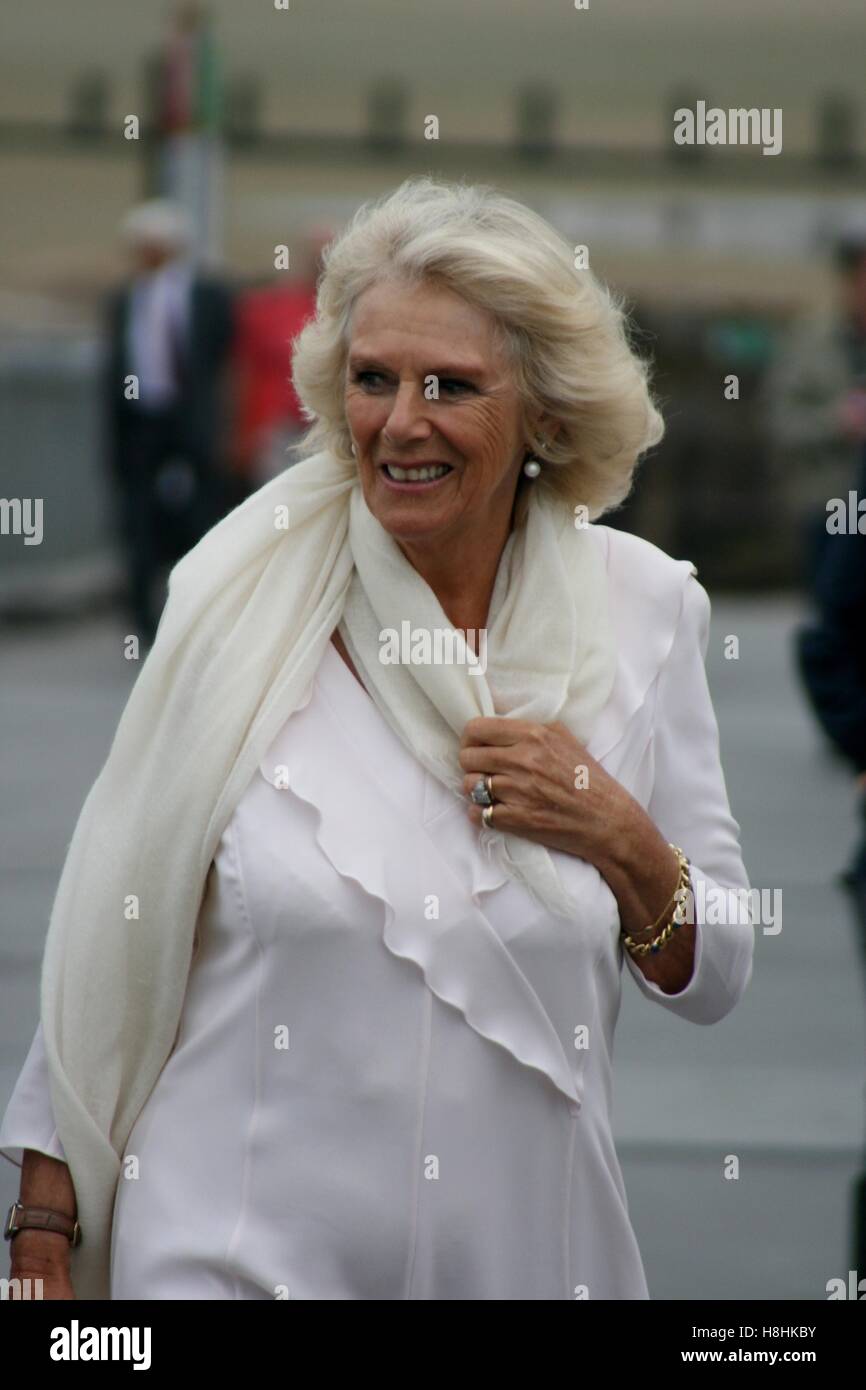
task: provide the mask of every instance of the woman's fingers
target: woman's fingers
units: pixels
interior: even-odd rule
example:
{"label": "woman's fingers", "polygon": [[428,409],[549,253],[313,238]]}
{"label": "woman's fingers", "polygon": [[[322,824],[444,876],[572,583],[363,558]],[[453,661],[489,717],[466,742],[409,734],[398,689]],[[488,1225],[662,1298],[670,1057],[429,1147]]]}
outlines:
{"label": "woman's fingers", "polygon": [[476,745],[499,746],[508,746],[522,741],[534,736],[535,732],[546,727],[530,721],[498,717],[476,717],[467,722],[461,740],[461,746]]}
{"label": "woman's fingers", "polygon": [[513,771],[523,763],[519,744],[510,747],[470,746],[462,749],[458,755],[458,761],[466,773],[489,773]]}
{"label": "woman's fingers", "polygon": [[[494,799],[498,801],[505,801],[519,796],[522,788],[521,782],[505,773],[500,772],[493,775],[493,791]],[[476,772],[465,776],[463,781],[464,792],[468,797],[481,779]]]}

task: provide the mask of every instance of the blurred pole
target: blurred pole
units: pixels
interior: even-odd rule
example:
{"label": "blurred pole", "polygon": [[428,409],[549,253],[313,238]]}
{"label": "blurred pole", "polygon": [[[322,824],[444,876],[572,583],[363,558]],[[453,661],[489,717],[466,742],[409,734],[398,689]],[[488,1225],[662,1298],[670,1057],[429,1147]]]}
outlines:
{"label": "blurred pole", "polygon": [[160,120],[162,107],[162,89],[163,85],[161,56],[157,53],[152,53],[144,59],[142,66],[142,117],[139,141],[141,158],[141,181],[140,198],[142,202],[157,198],[160,194],[160,161],[159,154],[161,142]]}
{"label": "blurred pole", "polygon": [[817,153],[819,163],[827,169],[851,169],[857,162],[857,111],[853,101],[845,95],[832,93],[822,98],[817,111]]}
{"label": "blurred pole", "polygon": [[556,95],[548,85],[532,84],[521,88],[517,95],[516,124],[516,151],[521,158],[535,160],[549,158],[555,150],[558,107]]}
{"label": "blurred pole", "polygon": [[404,83],[396,79],[384,78],[376,82],[369,91],[367,102],[367,142],[377,153],[385,155],[397,153],[406,143],[409,106],[407,93]]}
{"label": "blurred pole", "polygon": [[165,197],[180,204],[190,217],[194,231],[192,253],[195,261],[216,264],[223,252],[224,158],[221,131],[223,112],[222,86],[217,47],[210,18],[201,5],[188,0],[178,7],[174,28],[162,49],[147,62],[145,78],[148,136],[143,143],[145,197]]}
{"label": "blurred pole", "polygon": [[106,74],[100,70],[92,70],[79,75],[71,87],[66,128],[72,137],[85,139],[99,136],[107,131],[110,88]]}
{"label": "blurred pole", "polygon": [[260,137],[261,127],[261,107],[262,89],[260,77],[256,74],[245,74],[237,77],[228,85],[225,104],[225,130],[233,144],[253,147]]}

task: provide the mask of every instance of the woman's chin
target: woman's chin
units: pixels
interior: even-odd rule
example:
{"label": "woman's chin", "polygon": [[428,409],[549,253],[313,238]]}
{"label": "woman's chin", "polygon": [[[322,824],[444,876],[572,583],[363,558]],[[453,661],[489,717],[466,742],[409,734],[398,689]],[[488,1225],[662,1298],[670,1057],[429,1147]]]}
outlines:
{"label": "woman's chin", "polygon": [[457,510],[446,503],[444,499],[417,493],[401,495],[390,490],[377,488],[374,496],[366,498],[368,507],[384,529],[396,539],[422,542],[427,537],[433,540],[451,527],[457,519]]}
{"label": "woman's chin", "polygon": [[404,506],[385,509],[375,514],[381,525],[395,540],[422,545],[426,541],[440,543],[443,535],[449,528],[449,520],[447,516],[432,514],[419,515],[419,509]]}

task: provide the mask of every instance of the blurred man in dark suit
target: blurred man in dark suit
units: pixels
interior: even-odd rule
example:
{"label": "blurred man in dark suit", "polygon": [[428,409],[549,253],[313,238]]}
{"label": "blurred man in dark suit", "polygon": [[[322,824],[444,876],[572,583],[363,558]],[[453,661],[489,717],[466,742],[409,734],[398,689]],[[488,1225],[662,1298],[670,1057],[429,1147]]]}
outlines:
{"label": "blurred man in dark suit", "polygon": [[828,534],[816,575],[815,594],[818,610],[817,619],[798,631],[796,651],[800,670],[813,711],[824,731],[856,775],[862,831],[860,845],[844,876],[845,885],[851,890],[859,922],[866,964],[866,452],[862,454],[854,497],[862,504],[862,510],[852,512],[847,533]]}
{"label": "blurred man in dark suit", "polygon": [[[846,532],[827,535],[816,574],[815,595],[818,606],[818,621],[797,631],[796,648],[799,665],[812,708],[829,739],[846,760],[857,778],[860,839],[852,860],[841,876],[853,905],[864,967],[866,963],[866,454],[864,450]],[[855,1183],[853,1200],[854,1224],[851,1258],[855,1269],[866,1269],[866,1160],[862,1171]]]}
{"label": "blurred man in dark suit", "polygon": [[152,643],[164,597],[156,591],[159,573],[182,556],[226,510],[227,498],[220,448],[224,435],[225,377],[233,333],[231,294],[217,279],[201,275],[189,257],[191,231],[184,211],[166,200],[153,200],[131,211],[121,229],[132,263],[131,279],[111,296],[108,308],[108,337],[104,388],[109,470],[114,483],[127,570],[129,607],[141,641]]}
{"label": "blurred man in dark suit", "polygon": [[796,530],[802,581],[807,589],[814,587],[827,542],[825,503],[832,497],[845,497],[854,483],[866,437],[866,223],[858,213],[842,230],[833,249],[838,278],[834,305],[809,313],[792,327],[760,390],[770,438],[772,467],[783,484],[784,503],[790,510],[787,520]]}

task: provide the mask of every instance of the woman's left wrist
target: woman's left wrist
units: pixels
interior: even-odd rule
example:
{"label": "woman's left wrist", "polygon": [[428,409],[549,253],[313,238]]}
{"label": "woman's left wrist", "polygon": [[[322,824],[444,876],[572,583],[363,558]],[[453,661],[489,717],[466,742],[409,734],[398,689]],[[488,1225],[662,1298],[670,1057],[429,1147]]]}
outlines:
{"label": "woman's left wrist", "polygon": [[622,799],[622,805],[614,821],[615,829],[607,830],[592,856],[592,861],[603,877],[635,879],[646,865],[648,856],[651,862],[666,843],[644,808],[630,794],[625,793]]}
{"label": "woman's left wrist", "polygon": [[616,897],[620,912],[622,934],[644,939],[675,891],[679,880],[679,861],[677,855],[642,807],[636,802],[627,812],[620,829],[607,843],[595,864]]}

